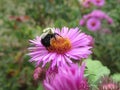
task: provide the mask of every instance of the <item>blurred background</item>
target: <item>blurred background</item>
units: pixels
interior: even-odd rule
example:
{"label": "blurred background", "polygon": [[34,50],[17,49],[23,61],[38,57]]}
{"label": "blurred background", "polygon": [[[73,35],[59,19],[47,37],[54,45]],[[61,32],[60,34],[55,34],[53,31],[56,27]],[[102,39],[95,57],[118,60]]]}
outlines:
{"label": "blurred background", "polygon": [[120,23],[120,0],[106,0],[104,7],[100,8],[102,10],[108,14],[113,20],[115,22],[111,25],[105,24],[102,22],[103,26],[109,30],[105,30],[107,31],[96,33],[98,32],[93,32],[89,31],[86,27],[82,27],[78,24],[83,15],[89,13],[93,10],[97,8],[96,7],[86,8],[82,7],[82,6],[78,0],[0,0],[0,90],[40,90],[38,83],[34,81],[32,76],[35,66],[32,64],[28,62],[28,61],[30,57],[26,55],[28,53],[27,49],[29,46],[29,40],[35,38],[36,35],[40,35],[43,29],[47,27],[56,27],[60,28],[64,26],[71,27],[78,27],[82,29],[82,31],[93,36],[95,40],[95,46],[94,44],[93,54],[91,55],[92,59],[101,61],[103,65],[107,66],[111,71],[111,75],[116,75],[116,74],[120,76]]}

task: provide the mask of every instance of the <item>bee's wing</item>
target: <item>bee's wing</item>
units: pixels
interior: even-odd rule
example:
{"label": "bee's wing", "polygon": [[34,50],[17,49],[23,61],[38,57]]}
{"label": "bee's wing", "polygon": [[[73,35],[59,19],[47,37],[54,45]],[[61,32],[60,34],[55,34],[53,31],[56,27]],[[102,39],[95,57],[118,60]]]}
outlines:
{"label": "bee's wing", "polygon": [[55,33],[55,28],[51,28],[51,33]]}

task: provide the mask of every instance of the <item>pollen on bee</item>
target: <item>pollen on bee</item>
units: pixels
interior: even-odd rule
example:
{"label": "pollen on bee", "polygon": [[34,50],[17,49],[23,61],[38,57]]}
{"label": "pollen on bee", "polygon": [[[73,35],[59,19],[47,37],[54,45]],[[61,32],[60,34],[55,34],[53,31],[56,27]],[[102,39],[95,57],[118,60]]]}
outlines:
{"label": "pollen on bee", "polygon": [[62,38],[64,37],[57,36],[56,38],[52,38],[50,41],[50,47],[48,47],[48,51],[53,52],[60,53],[58,54],[63,54],[71,49],[71,43],[69,39],[67,38]]}

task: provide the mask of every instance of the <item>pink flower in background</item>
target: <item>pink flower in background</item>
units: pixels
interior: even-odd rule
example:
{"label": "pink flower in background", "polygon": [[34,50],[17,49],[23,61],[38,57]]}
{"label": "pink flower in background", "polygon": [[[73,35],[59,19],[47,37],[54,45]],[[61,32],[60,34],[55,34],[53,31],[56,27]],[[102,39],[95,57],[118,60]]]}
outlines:
{"label": "pink flower in background", "polygon": [[104,6],[105,2],[105,0],[79,0],[80,3],[83,7],[88,8],[93,5],[99,7],[100,7]]}
{"label": "pink flower in background", "polygon": [[104,6],[105,2],[105,0],[91,0],[94,5],[100,7]]}
{"label": "pink flower in background", "polygon": [[107,18],[108,24],[113,24],[113,19],[112,18],[108,18],[108,20]]}
{"label": "pink flower in background", "polygon": [[113,24],[113,19],[110,17],[104,12],[100,10],[95,10],[91,12],[89,16],[92,17],[99,18],[97,19],[102,19],[103,21],[103,19],[107,21],[109,25],[110,24]]}
{"label": "pink flower in background", "polygon": [[106,13],[100,10],[93,10],[92,12],[88,14],[83,16],[83,19],[87,20],[88,19],[93,17],[99,19],[105,19],[109,17]]}
{"label": "pink flower in background", "polygon": [[90,49],[93,47],[89,46],[90,42],[91,42],[86,34],[79,31],[79,28],[70,28],[70,29],[66,27],[63,27],[61,30],[56,28],[55,30],[54,28],[55,33],[57,33],[56,37],[51,39],[51,40],[45,41],[45,42],[49,42],[50,41],[50,45],[49,47],[45,47],[41,42],[41,37],[39,37],[37,36],[34,40],[30,40],[30,41],[33,46],[32,45],[29,49],[30,53],[29,54],[31,57],[30,62],[35,62],[36,64],[36,66],[41,65],[43,66],[41,67],[45,67],[47,63],[49,63],[51,68],[53,68],[57,66],[58,67],[64,65],[73,63],[71,59],[77,60],[77,61],[82,59],[85,58],[86,58],[92,53]]}
{"label": "pink flower in background", "polygon": [[87,20],[87,19],[91,18],[91,15],[89,14],[87,14],[83,16],[83,20]]}
{"label": "pink flower in background", "polygon": [[87,8],[90,7],[91,3],[91,0],[86,0],[83,2],[83,6]]}
{"label": "pink flower in background", "polygon": [[101,24],[100,20],[99,20],[95,18],[90,18],[89,20],[88,18],[87,24],[87,28],[92,31],[96,31],[100,29],[101,28]]}
{"label": "pink flower in background", "polygon": [[102,20],[106,20],[108,23],[109,24],[113,24],[113,19],[110,17],[104,12],[100,10],[95,10],[90,13],[85,15],[84,15],[82,19],[81,19],[79,24],[82,26],[86,25],[88,29],[92,31],[96,31],[100,29],[101,27],[102,29],[101,24]]}
{"label": "pink flower in background", "polygon": [[51,79],[46,77],[46,78],[43,83],[45,90],[89,90],[89,86],[87,80],[84,76],[84,74],[85,64],[82,64],[80,68],[78,65],[79,64],[74,64],[69,67],[69,66],[60,67],[58,70],[58,75],[57,73],[55,77]]}
{"label": "pink flower in background", "polygon": [[95,17],[99,19],[105,19],[106,16],[108,16],[106,13],[100,10],[93,10],[90,14],[91,17]]}
{"label": "pink flower in background", "polygon": [[[80,20],[84,20],[84,21],[89,19],[90,18],[96,18],[102,20],[102,19],[106,19],[106,20],[110,19],[110,17],[104,12],[100,10],[93,10],[91,13],[84,15],[82,19]],[[111,18],[111,19],[112,19],[113,18]]]}
{"label": "pink flower in background", "polygon": [[107,19],[108,24],[113,24],[113,19],[111,17],[107,16],[105,16],[106,21]]}
{"label": "pink flower in background", "polygon": [[83,19],[81,19],[79,23],[82,27],[83,26],[85,25],[85,20]]}

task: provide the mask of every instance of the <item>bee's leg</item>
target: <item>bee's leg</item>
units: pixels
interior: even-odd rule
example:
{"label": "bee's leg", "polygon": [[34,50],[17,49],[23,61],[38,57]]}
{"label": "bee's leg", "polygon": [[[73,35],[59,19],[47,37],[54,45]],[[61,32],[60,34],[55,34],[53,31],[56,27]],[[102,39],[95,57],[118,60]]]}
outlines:
{"label": "bee's leg", "polygon": [[55,40],[57,40],[56,35],[57,35],[63,38],[62,36],[57,33],[53,33],[55,34],[53,36]]}
{"label": "bee's leg", "polygon": [[57,35],[61,37],[63,37],[57,33],[54,34]]}

